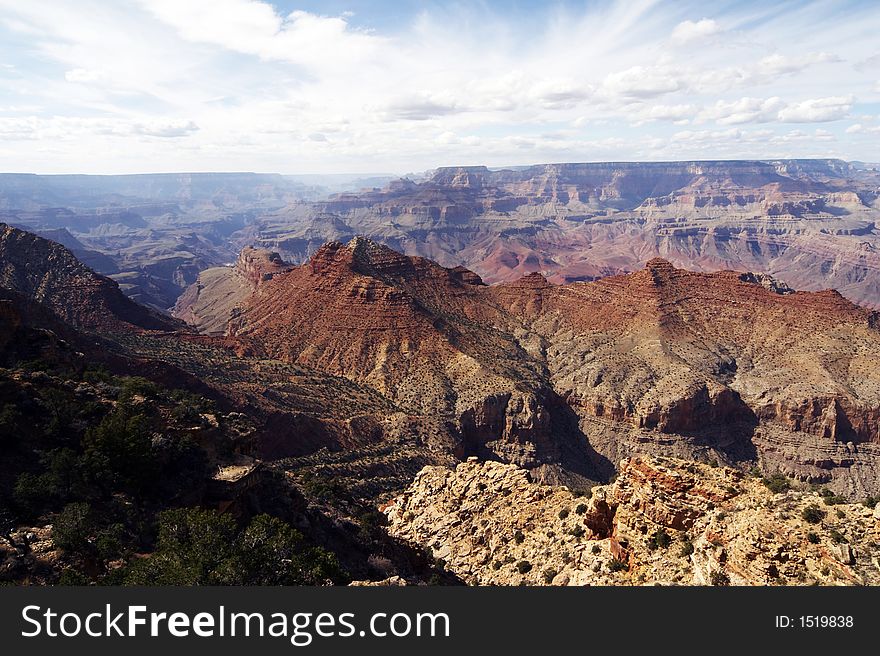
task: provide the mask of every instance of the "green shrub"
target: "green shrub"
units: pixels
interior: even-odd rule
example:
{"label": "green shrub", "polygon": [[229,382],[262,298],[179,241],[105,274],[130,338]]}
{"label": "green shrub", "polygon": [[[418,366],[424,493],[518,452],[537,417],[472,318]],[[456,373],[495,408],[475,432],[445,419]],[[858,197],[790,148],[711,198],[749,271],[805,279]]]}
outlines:
{"label": "green shrub", "polygon": [[568,508],[564,508],[559,511],[558,515],[559,519],[563,520],[565,519],[569,516],[570,512]]}
{"label": "green shrub", "polygon": [[159,518],[159,535],[155,551],[150,557],[135,561],[124,578],[125,583],[140,585],[320,585],[329,582],[345,582],[347,577],[334,555],[321,548],[308,545],[300,533],[281,520],[267,515],[257,515],[244,530],[240,532],[229,516],[199,509],[178,509],[161,512]]}
{"label": "green shrub", "polygon": [[72,432],[72,426],[79,411],[77,404],[70,398],[69,394],[53,388],[48,388],[41,392],[40,399],[46,411],[46,421],[44,433],[49,440],[63,441],[68,440]]}
{"label": "green shrub", "polygon": [[550,568],[546,568],[542,574],[545,584],[550,585],[558,573],[556,569]]}
{"label": "green shrub", "polygon": [[154,482],[157,472],[151,446],[151,436],[147,418],[140,414],[131,414],[122,408],[109,414],[96,426],[88,430],[83,440],[85,466],[93,479],[108,490],[120,490],[137,491]]}
{"label": "green shrub", "polygon": [[12,443],[16,438],[20,428],[19,428],[22,417],[18,409],[15,405],[6,403],[0,409],[0,444],[5,443]]}
{"label": "green shrub", "polygon": [[771,476],[763,478],[763,483],[769,490],[775,494],[785,492],[791,488],[791,483],[789,479],[780,473],[776,473]]}
{"label": "green shrub", "polygon": [[807,535],[807,539],[809,543],[813,544],[817,544],[820,542],[820,538],[818,534],[814,532],[809,532]]}
{"label": "green shrub", "polygon": [[569,530],[569,534],[577,538],[582,538],[585,534],[585,529],[580,526],[575,526]]}
{"label": "green shrub", "polygon": [[726,586],[730,584],[730,579],[726,572],[720,570],[716,570],[711,574],[710,578],[710,582],[712,586]]}
{"label": "green shrub", "polygon": [[666,549],[672,544],[672,539],[664,529],[661,528],[654,532],[654,533],[648,541],[648,546],[650,550],[662,549]]}
{"label": "green shrub", "polygon": [[521,574],[525,574],[531,571],[532,567],[531,563],[526,560],[520,560],[516,565],[517,571]]}
{"label": "green shrub", "polygon": [[829,536],[833,542],[839,544],[847,542],[847,540],[844,535],[834,528],[829,531]]}
{"label": "green shrub", "polygon": [[127,404],[131,402],[135,396],[140,396],[146,398],[152,398],[158,395],[159,391],[159,387],[150,381],[142,377],[125,377],[121,379],[121,384],[118,399],[120,403]]}
{"label": "green shrub", "polygon": [[58,581],[58,585],[63,586],[84,586],[90,584],[90,579],[83,573],[73,568],[65,568],[61,573]]}
{"label": "green shrub", "polygon": [[171,413],[172,417],[179,421],[195,421],[199,419],[201,414],[214,414],[216,411],[216,406],[213,401],[204,397],[185,390],[175,389],[168,392],[168,398],[176,404]]}
{"label": "green shrub", "polygon": [[14,485],[12,496],[15,504],[23,517],[30,518],[36,517],[49,504],[53,497],[50,484],[44,475],[40,475],[29,472],[25,472],[18,476]]}
{"label": "green shrub", "polygon": [[517,529],[514,534],[514,540],[516,544],[520,544],[524,541],[525,537],[522,531],[518,529]]}
{"label": "green shrub", "polygon": [[681,557],[687,557],[694,553],[694,547],[693,543],[689,540],[685,540],[682,544],[681,548],[679,553]]}
{"label": "green shrub", "polygon": [[862,502],[864,506],[871,509],[875,508],[878,502],[878,498],[869,496]]}
{"label": "green shrub", "polygon": [[812,524],[817,524],[821,522],[825,516],[825,512],[821,510],[817,505],[813,504],[804,509],[802,512],[802,517],[805,522]]}
{"label": "green shrub", "polygon": [[626,562],[617,558],[614,558],[609,562],[608,567],[611,572],[618,572],[623,571],[628,569],[628,566]]}
{"label": "green shrub", "polygon": [[846,503],[847,499],[839,495],[835,495],[832,493],[827,494],[822,494],[825,505],[832,506]]}
{"label": "green shrub", "polygon": [[301,533],[279,519],[264,514],[256,516],[235,543],[236,558],[243,573],[243,585],[318,585],[341,580],[345,577],[335,555],[320,548],[306,545]]}
{"label": "green shrub", "polygon": [[91,550],[90,539],[97,527],[89,504],[82,502],[75,502],[65,506],[61,513],[55,518],[53,523],[52,538],[55,545],[59,548],[72,553],[84,554]]}
{"label": "green shrub", "polygon": [[576,514],[581,515],[585,514],[588,510],[588,506],[583,503],[581,503],[576,506],[575,511]]}
{"label": "green shrub", "polygon": [[83,372],[82,377],[83,381],[94,384],[99,383],[112,384],[116,381],[113,376],[105,367],[98,365],[89,365]]}
{"label": "green shrub", "polygon": [[125,526],[121,523],[114,523],[107,527],[98,531],[95,540],[95,546],[100,557],[105,560],[112,560],[121,556],[124,554],[127,532]]}

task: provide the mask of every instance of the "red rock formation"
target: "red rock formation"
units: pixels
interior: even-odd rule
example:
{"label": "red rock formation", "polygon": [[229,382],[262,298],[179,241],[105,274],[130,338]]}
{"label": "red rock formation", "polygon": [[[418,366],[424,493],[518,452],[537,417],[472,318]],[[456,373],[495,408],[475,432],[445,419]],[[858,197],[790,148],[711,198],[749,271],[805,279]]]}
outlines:
{"label": "red rock formation", "polygon": [[[485,453],[530,466],[557,461],[573,442],[588,443],[613,461],[634,451],[672,448],[692,456],[707,450],[730,461],[760,457],[754,450],[766,444],[777,464],[816,477],[790,459],[795,456],[833,464],[823,470],[840,477],[840,489],[855,492],[880,485],[878,477],[865,469],[880,441],[880,372],[873,364],[880,355],[877,314],[855,305],[835,292],[795,292],[766,276],[727,271],[709,275],[677,269],[664,259],[651,259],[642,271],[586,283],[554,285],[537,273],[509,284],[486,286],[471,272],[444,268],[424,258],[405,256],[367,240],[357,239],[348,244],[328,243],[306,264],[263,280],[241,305],[227,332],[240,347],[371,386],[410,412],[447,416],[459,429],[466,453]],[[820,456],[816,444],[862,445],[863,457]],[[573,431],[566,412],[580,419]],[[783,439],[785,448],[771,447],[772,439]]]}

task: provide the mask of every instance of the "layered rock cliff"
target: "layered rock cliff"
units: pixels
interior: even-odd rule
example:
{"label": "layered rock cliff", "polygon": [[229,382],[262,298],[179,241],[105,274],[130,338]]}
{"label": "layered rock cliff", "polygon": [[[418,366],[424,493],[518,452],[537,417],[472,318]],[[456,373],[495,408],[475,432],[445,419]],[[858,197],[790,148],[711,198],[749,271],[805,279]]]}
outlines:
{"label": "layered rock cliff", "polygon": [[[610,474],[614,462],[633,453],[661,453],[734,464],[754,463],[855,496],[880,491],[876,464],[880,455],[880,373],[873,364],[880,355],[880,333],[877,314],[853,304],[834,291],[797,292],[767,275],[727,271],[709,275],[681,270],[662,259],[652,259],[641,272],[558,286],[535,273],[513,283],[489,286],[469,270],[444,268],[426,259],[405,256],[374,242],[360,238],[324,245],[305,265],[277,272],[258,284],[242,282],[226,331],[228,341],[242,353],[257,354],[348,379],[377,391],[407,415],[441,417],[453,431],[456,453],[497,458],[531,468],[554,464],[596,480]],[[198,292],[207,299],[215,293],[207,285]],[[242,277],[232,269],[226,278]]]}
{"label": "layered rock cliff", "polygon": [[304,261],[326,240],[346,240],[360,233],[410,255],[428,256],[445,266],[467,266],[489,282],[510,281],[538,271],[554,282],[587,280],[641,268],[649,259],[659,256],[687,269],[706,271],[729,269],[760,271],[780,277],[798,289],[817,290],[833,287],[855,302],[880,306],[880,233],[877,229],[879,174],[836,160],[780,160],[776,161],[627,162],[553,164],[493,170],[481,166],[440,168],[422,181],[400,180],[384,189],[339,195],[323,202],[298,203],[261,218],[256,225],[255,241],[296,262]]}

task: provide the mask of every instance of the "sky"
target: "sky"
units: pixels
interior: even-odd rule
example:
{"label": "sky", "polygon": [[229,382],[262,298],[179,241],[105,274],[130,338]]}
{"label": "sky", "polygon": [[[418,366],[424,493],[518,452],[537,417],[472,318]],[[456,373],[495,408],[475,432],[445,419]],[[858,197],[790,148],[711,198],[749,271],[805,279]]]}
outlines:
{"label": "sky", "polygon": [[508,166],[550,162],[814,157],[880,162],[880,3],[872,1],[737,1],[583,0],[579,2],[379,0],[267,1],[253,0],[0,0],[0,171],[101,174],[188,171],[248,171],[288,173],[412,173],[448,165]]}

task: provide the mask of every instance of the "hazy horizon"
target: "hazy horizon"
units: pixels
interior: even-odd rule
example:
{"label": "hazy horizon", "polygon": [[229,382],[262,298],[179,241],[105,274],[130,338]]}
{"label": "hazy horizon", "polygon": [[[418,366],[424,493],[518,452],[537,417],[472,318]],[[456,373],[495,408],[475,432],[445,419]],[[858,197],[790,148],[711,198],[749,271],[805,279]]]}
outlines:
{"label": "hazy horizon", "polygon": [[0,170],[0,175],[29,175],[45,177],[81,176],[94,177],[168,175],[277,175],[294,178],[315,178],[319,179],[336,178],[355,180],[372,178],[393,177],[422,176],[439,169],[450,168],[475,168],[484,167],[493,171],[523,169],[538,166],[552,166],[594,164],[652,164],[675,163],[750,162],[839,160],[849,164],[860,164],[871,167],[880,165],[880,163],[861,160],[848,160],[841,158],[796,158],[736,158],[720,159],[634,160],[552,161],[490,166],[477,163],[453,164],[443,164],[420,171],[367,171],[362,173],[342,171],[335,171],[324,173],[307,172],[295,173],[267,170],[223,170],[162,170],[135,172],[103,173],[85,173],[73,171],[52,173],[42,173],[31,171]]}
{"label": "hazy horizon", "polygon": [[53,174],[115,174],[248,171],[292,175],[397,175],[459,165],[484,165],[495,168],[553,162],[659,161],[826,158],[873,162],[880,146],[880,15],[873,2],[800,0],[779,5],[755,2],[566,1],[390,2],[215,0],[128,0],[116,3],[52,0],[38,3],[0,2],[0,170]]}

